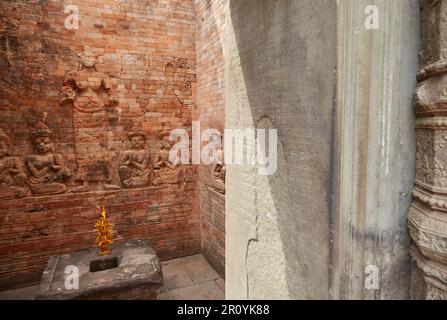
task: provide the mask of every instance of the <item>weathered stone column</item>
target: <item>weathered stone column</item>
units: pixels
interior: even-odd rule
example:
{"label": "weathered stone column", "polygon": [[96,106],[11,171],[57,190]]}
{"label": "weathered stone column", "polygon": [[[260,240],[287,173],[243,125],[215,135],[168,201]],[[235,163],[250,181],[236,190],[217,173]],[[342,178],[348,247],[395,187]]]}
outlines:
{"label": "weathered stone column", "polygon": [[422,38],[421,63],[415,100],[417,145],[416,178],[413,194],[413,201],[409,216],[409,229],[413,242],[411,253],[414,262],[412,276],[412,290],[413,298],[439,299],[447,299],[447,149],[447,18],[447,0],[421,0],[421,32]]}

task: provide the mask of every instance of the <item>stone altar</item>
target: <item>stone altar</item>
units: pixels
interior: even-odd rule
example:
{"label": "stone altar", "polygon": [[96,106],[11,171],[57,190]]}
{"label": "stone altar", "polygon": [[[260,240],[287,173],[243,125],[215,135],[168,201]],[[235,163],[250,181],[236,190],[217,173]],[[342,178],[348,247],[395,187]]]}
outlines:
{"label": "stone altar", "polygon": [[[39,290],[36,296],[36,300],[107,300],[111,299],[128,300],[157,300],[157,290],[164,284],[160,262],[155,252],[146,241],[137,240],[111,246],[111,255],[104,257],[99,257],[98,248],[88,249],[49,258],[48,264],[43,273]],[[79,278],[78,289],[68,289],[65,284],[67,275],[66,270],[67,266],[76,266],[79,271]]]}

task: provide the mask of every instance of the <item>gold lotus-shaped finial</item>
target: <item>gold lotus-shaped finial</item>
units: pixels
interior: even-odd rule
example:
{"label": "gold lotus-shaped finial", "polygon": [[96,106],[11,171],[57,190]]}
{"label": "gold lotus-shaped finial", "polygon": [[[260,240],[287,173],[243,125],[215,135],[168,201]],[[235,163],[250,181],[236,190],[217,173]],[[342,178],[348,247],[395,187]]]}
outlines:
{"label": "gold lotus-shaped finial", "polygon": [[112,242],[112,224],[108,223],[107,220],[107,214],[105,209],[103,205],[100,218],[95,224],[96,230],[98,234],[97,236],[96,243],[99,246],[100,250],[100,255],[108,255],[110,252],[109,246]]}

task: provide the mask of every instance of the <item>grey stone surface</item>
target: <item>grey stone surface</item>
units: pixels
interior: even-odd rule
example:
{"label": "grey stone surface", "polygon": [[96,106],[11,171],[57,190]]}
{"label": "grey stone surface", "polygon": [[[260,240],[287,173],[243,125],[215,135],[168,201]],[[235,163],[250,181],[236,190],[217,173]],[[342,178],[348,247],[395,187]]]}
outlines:
{"label": "grey stone surface", "polygon": [[178,288],[183,287],[194,285],[194,281],[190,276],[181,260],[182,259],[176,259],[176,261],[172,263],[169,263],[165,265],[162,264],[162,268],[164,280],[164,286],[158,290],[160,293]]}
{"label": "grey stone surface", "polygon": [[220,278],[216,280],[216,284],[218,285],[221,290],[225,291],[225,281],[221,278]]}
{"label": "grey stone surface", "polygon": [[[99,259],[98,248],[94,248],[57,256],[50,257],[47,267],[43,273],[39,291],[35,299],[84,299],[113,298],[126,299],[145,298],[138,295],[147,291],[149,298],[163,284],[163,280],[160,262],[155,252],[146,241],[129,241],[125,243],[110,246],[111,254],[106,258],[117,257],[120,261],[118,267],[98,272],[90,272],[90,262]],[[79,271],[79,288],[74,290],[66,287],[66,269],[70,266],[75,266]]]}
{"label": "grey stone surface", "polygon": [[[195,278],[195,282],[186,268],[186,264],[190,267],[193,261],[195,266],[205,274],[212,275],[216,273],[210,264],[200,255],[196,255],[190,257],[175,259],[161,262],[163,272],[164,284],[158,291],[158,300],[180,300],[224,299],[225,281],[221,278],[209,277],[209,280],[204,280],[199,278]],[[40,286],[33,286],[9,291],[0,292],[0,300],[33,300]]]}
{"label": "grey stone surface", "polygon": [[[405,227],[414,176],[415,143],[412,99],[418,62],[419,35],[417,1],[319,0],[285,1],[230,0],[225,41],[225,128],[278,128],[278,171],[274,176],[260,177],[253,166],[227,165],[226,222],[226,296],[231,299],[283,298],[314,299],[399,299],[408,297],[409,275],[408,235]],[[379,30],[365,30],[365,8],[371,4],[379,6]],[[370,264],[379,268],[380,290],[366,290],[365,285],[365,269]]]}
{"label": "grey stone surface", "polygon": [[226,128],[278,128],[278,170],[274,176],[260,176],[252,166],[227,165],[226,231],[226,260],[227,298],[252,299],[329,298],[329,247],[332,187],[331,162],[333,155],[336,88],[337,36],[336,1],[278,1],[230,1],[228,28],[225,40]]}
{"label": "grey stone surface", "polygon": [[164,281],[165,285],[158,290],[158,300],[199,300],[216,299],[221,300],[225,298],[225,282],[217,273],[201,254],[168,261],[162,263]]}
{"label": "grey stone surface", "polygon": [[157,296],[159,300],[221,300],[225,299],[225,295],[223,290],[217,285],[215,281],[211,280],[190,286],[178,288],[161,293]]}
{"label": "grey stone surface", "polygon": [[[377,0],[373,2],[366,0],[346,0],[339,2],[338,71],[337,115],[339,126],[339,133],[336,151],[337,189],[334,199],[334,223],[333,270],[331,287],[333,298],[340,299],[405,299],[409,297],[409,239],[405,228],[415,171],[415,146],[413,98],[418,66],[419,40],[419,17],[417,0],[403,0],[397,1]],[[365,8],[373,3],[379,10],[379,29],[370,31],[364,27],[366,17]],[[367,266],[377,267],[378,290],[365,288]]]}
{"label": "grey stone surface", "polygon": [[188,257],[182,259],[182,263],[184,267],[187,271],[192,280],[196,283],[199,283],[211,280],[215,280],[220,278],[219,274],[212,268],[211,269],[209,264],[202,255],[197,255]]}
{"label": "grey stone surface", "polygon": [[27,287],[11,290],[0,292],[0,300],[34,300],[37,293],[39,289],[39,285],[35,285],[37,286],[33,286]]}

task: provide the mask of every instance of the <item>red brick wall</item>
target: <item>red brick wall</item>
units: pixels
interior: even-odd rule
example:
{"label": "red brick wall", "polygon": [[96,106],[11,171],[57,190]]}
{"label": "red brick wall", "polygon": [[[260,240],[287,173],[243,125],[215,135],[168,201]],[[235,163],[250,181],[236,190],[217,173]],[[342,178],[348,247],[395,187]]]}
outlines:
{"label": "red brick wall", "polygon": [[[184,174],[163,181],[161,185],[127,189],[121,186],[118,173],[118,161],[124,151],[130,149],[127,135],[136,123],[143,125],[147,138],[146,146],[153,159],[157,151],[162,123],[169,122],[172,128],[190,128],[195,96],[196,56],[196,20],[193,0],[145,0],[123,1],[112,0],[34,1],[11,1],[3,0],[0,4],[0,127],[10,136],[11,154],[23,162],[26,157],[34,154],[31,134],[33,124],[42,119],[51,130],[56,154],[61,154],[73,175],[65,184],[68,190],[58,195],[33,195],[28,188],[26,197],[5,200],[7,189],[0,189],[0,235],[0,288],[38,280],[49,255],[62,253],[94,246],[95,236],[93,225],[98,218],[99,208],[104,197],[111,222],[115,224],[115,242],[131,239],[148,239],[163,260],[200,252],[200,225],[197,198],[197,170],[192,165],[175,169]],[[75,55],[85,51],[92,52],[97,58],[96,66],[101,78],[113,77],[115,83],[107,94],[119,102],[107,109],[107,145],[98,146],[107,150],[112,184],[120,185],[120,190],[106,192],[91,183],[87,192],[70,192],[80,184],[74,178],[78,169],[78,156],[75,136],[79,138],[72,104],[60,104],[61,91],[68,73],[79,70],[79,58]],[[63,3],[78,5],[80,13],[80,26],[78,30],[67,30],[64,26],[65,17]],[[177,182],[179,176],[185,177],[186,185]],[[205,245],[212,239],[206,236]],[[203,34],[199,38],[203,46]]]}
{"label": "red brick wall", "polygon": [[[197,108],[193,114],[195,120],[200,121],[201,129],[211,128],[218,129],[223,135],[224,125],[224,61],[222,49],[222,44],[225,26],[225,8],[228,4],[228,0],[196,0],[197,32]],[[212,167],[203,165],[198,168],[199,176],[199,199],[201,218],[201,234],[202,252],[205,257],[223,277],[225,273],[225,196],[215,190],[212,186]]]}

